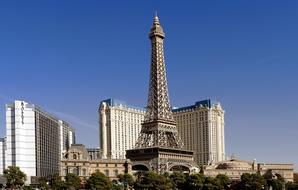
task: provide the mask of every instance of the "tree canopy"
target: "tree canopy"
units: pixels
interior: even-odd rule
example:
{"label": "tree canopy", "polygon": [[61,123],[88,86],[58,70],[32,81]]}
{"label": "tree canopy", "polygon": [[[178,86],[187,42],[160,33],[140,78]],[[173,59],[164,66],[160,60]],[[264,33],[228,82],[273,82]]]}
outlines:
{"label": "tree canopy", "polygon": [[104,175],[104,174],[100,172],[95,172],[97,173],[93,173],[87,180],[87,188],[91,189],[102,190],[107,190],[111,189],[112,185],[112,183],[109,179],[109,178]]}
{"label": "tree canopy", "polygon": [[52,190],[59,190],[67,188],[65,186],[64,180],[63,182],[62,180],[58,173],[55,174],[50,177],[49,183]]}
{"label": "tree canopy", "polygon": [[23,186],[26,180],[26,175],[25,173],[21,171],[19,167],[12,166],[8,166],[8,168],[4,170],[4,176],[7,180],[6,186],[12,189],[19,188]]}
{"label": "tree canopy", "polygon": [[[298,190],[298,184],[295,182],[287,182],[279,174],[269,171],[263,175],[256,173],[251,174],[247,173],[242,174],[240,180],[231,180],[227,175],[220,174],[215,177],[211,177],[205,176],[201,173],[191,174],[191,175],[180,172],[174,172],[170,174],[167,173],[160,175],[151,171],[144,172],[137,172],[134,177],[129,174],[119,174],[117,180],[113,180],[113,182],[106,176],[100,172],[93,173],[87,180],[82,179],[83,182],[86,181],[86,189],[105,190],[125,190],[129,189],[142,190],[260,190],[264,189],[281,190],[285,188],[289,190]],[[42,177],[38,179],[40,189],[65,190],[78,190],[83,184],[78,176],[74,174],[66,174],[64,182],[58,173],[46,178]],[[26,188],[29,189],[29,186],[24,186],[26,179],[26,175],[21,171],[19,167],[13,167],[11,166],[4,170],[4,176],[7,180],[7,188],[14,189]]]}
{"label": "tree canopy", "polygon": [[132,189],[134,184],[134,180],[132,175],[128,174],[120,174],[116,177],[118,177],[118,182],[122,185],[124,189]]}
{"label": "tree canopy", "polygon": [[149,171],[150,172],[145,172],[137,175],[137,178],[134,184],[134,189],[139,190],[145,189],[150,190],[171,190],[173,186],[173,185],[169,178],[166,177],[162,175],[159,175],[153,172]]}
{"label": "tree canopy", "polygon": [[79,189],[81,185],[81,181],[79,177],[75,174],[70,173],[66,175],[65,178],[65,187],[70,190],[75,190]]}

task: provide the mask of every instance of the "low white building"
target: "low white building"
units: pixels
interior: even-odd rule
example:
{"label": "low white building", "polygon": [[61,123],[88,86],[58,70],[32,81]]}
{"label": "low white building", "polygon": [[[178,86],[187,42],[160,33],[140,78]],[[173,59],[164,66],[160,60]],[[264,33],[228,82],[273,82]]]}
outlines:
{"label": "low white building", "polygon": [[292,164],[286,164],[270,163],[266,164],[262,163],[258,163],[255,161],[250,162],[250,161],[239,160],[235,158],[232,158],[232,159],[214,163],[205,167],[204,168],[204,175],[212,177],[216,177],[218,174],[222,174],[227,175],[230,179],[235,180],[240,180],[242,174],[247,173],[252,174],[257,173],[261,173],[259,174],[263,175],[268,172],[272,173],[273,177],[279,175],[285,179],[285,181],[288,181],[293,182],[294,165]]}

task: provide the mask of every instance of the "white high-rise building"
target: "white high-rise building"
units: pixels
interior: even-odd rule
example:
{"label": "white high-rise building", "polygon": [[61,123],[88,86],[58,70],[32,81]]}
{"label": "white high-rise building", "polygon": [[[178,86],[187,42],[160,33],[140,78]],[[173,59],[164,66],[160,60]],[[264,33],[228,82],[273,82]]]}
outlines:
{"label": "white high-rise building", "polygon": [[23,101],[16,101],[10,105],[6,105],[6,142],[5,165],[5,169],[9,166],[18,166],[27,176],[28,183],[32,181],[31,177],[45,177],[59,172],[59,166],[61,158],[63,152],[67,151],[71,144],[75,142],[74,130],[65,122],[60,120],[37,107],[35,105],[29,104]]}
{"label": "white high-rise building", "polygon": [[99,108],[99,115],[100,137],[100,146],[102,153],[102,158],[123,159],[125,158],[126,152],[127,149],[131,149],[134,147],[141,129],[141,124],[144,119],[145,110],[137,107],[127,105],[125,102],[117,100],[112,99],[108,99],[101,102]]}
{"label": "white high-rise building", "polygon": [[195,161],[200,165],[207,165],[208,163],[215,162],[223,161],[225,158],[225,149],[224,126],[224,111],[219,103],[212,104],[211,100],[204,100],[195,103],[195,104],[190,106],[173,109],[174,118],[177,123],[177,127],[182,140],[184,144],[185,149],[191,150],[195,152]]}

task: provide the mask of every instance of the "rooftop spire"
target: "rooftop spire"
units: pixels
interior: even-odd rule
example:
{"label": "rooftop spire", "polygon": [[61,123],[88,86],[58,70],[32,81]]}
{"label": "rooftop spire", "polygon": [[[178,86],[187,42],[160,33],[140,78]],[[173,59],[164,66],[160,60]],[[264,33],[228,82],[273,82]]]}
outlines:
{"label": "rooftop spire", "polygon": [[157,11],[155,11],[154,24],[159,24],[159,17],[158,19]]}
{"label": "rooftop spire", "polygon": [[159,19],[157,15],[157,10],[155,13],[153,25],[150,31],[150,34],[149,35],[151,39],[153,36],[158,36],[162,38],[166,37],[165,36],[164,31],[163,33],[163,28],[161,27]]}

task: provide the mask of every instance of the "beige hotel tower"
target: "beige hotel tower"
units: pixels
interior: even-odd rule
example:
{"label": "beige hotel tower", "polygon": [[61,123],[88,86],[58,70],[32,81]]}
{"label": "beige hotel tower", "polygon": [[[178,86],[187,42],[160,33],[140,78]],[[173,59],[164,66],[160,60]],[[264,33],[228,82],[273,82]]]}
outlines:
{"label": "beige hotel tower", "polygon": [[138,136],[141,130],[141,124],[144,119],[145,110],[132,106],[127,105],[126,102],[114,99],[108,99],[101,101],[98,112],[99,112],[99,130],[101,155],[105,160],[106,158],[113,159],[125,159],[126,150],[133,148],[138,138]]}
{"label": "beige hotel tower", "polygon": [[218,162],[225,160],[225,155],[224,116],[224,111],[219,103],[212,103],[210,99],[197,102],[193,105],[179,108],[173,109],[174,118],[177,123],[177,127],[180,135],[184,143],[184,148],[194,151],[195,155],[194,157],[196,162],[200,165],[205,165]]}

